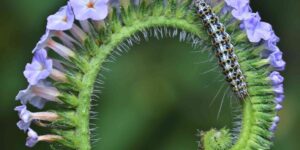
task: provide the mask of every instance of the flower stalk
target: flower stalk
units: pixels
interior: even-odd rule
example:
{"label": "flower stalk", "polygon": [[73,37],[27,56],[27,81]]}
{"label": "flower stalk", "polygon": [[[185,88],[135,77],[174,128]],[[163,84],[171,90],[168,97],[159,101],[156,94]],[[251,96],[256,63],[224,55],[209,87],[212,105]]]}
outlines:
{"label": "flower stalk", "polygon": [[[243,85],[249,91],[247,95],[242,96],[243,114],[240,135],[232,138],[228,129],[224,128],[220,130],[213,129],[207,132],[202,132],[203,149],[230,149],[234,150],[249,149],[269,149],[272,143],[272,139],[280,119],[276,113],[281,109],[284,96],[283,83],[284,79],[278,71],[284,70],[286,64],[282,59],[282,53],[277,46],[279,39],[274,32],[271,25],[262,21],[258,13],[252,11],[248,0],[227,0],[223,1],[213,0],[209,5],[214,13],[219,14],[219,19],[226,27],[219,26],[210,18],[197,16],[194,8],[189,7],[198,2],[198,8],[205,12],[204,6],[209,6],[202,0],[193,1],[187,0],[176,1],[172,0],[136,1],[132,5],[128,3],[113,5],[118,7],[114,8],[108,0],[69,0],[68,4],[60,8],[58,12],[48,17],[47,29],[45,34],[37,44],[33,51],[34,55],[32,62],[26,65],[24,74],[29,84],[28,88],[19,92],[16,98],[22,105],[15,108],[21,120],[17,124],[19,128],[28,134],[26,146],[32,147],[41,141],[60,144],[72,149],[85,150],[91,150],[90,122],[91,100],[98,74],[103,68],[103,64],[116,49],[121,51],[140,41],[140,34],[147,40],[151,35],[157,38],[164,37],[179,37],[180,41],[188,41],[199,47],[212,47],[218,45],[221,52],[219,58],[226,60],[224,55],[230,38],[234,45],[227,47],[231,50],[228,56],[237,63],[225,63],[224,68],[233,72],[226,76],[245,80],[245,84],[241,84],[235,79],[236,85]],[[51,129],[49,134],[39,135],[32,129],[31,122],[39,126]],[[36,112],[30,112],[27,108],[27,103],[44,111]],[[43,110],[48,102],[52,102],[56,106],[52,111]],[[233,66],[239,66],[241,71],[237,71]],[[221,38],[229,36],[226,42]],[[211,45],[210,39],[214,39],[214,45]],[[240,93],[236,93],[237,98],[241,98]],[[60,56],[57,61],[54,55]],[[232,80],[226,81],[233,84]],[[233,143],[233,138],[238,139]],[[53,55],[49,51],[55,51]],[[226,30],[228,35],[224,35]],[[216,31],[221,31],[222,35]]]}

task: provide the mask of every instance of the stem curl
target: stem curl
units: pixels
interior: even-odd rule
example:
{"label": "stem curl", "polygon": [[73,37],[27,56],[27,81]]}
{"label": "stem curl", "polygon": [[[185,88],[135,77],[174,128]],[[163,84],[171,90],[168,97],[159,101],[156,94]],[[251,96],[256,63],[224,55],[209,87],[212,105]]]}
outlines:
{"label": "stem curl", "polygon": [[[70,30],[58,35],[56,31],[48,31],[38,44],[37,57],[43,61],[47,67],[46,73],[51,75],[53,85],[44,80],[46,75],[32,81],[34,85],[23,91],[16,97],[21,97],[24,101],[42,109],[46,103],[42,97],[49,101],[57,103],[58,107],[52,111],[57,117],[42,123],[43,118],[38,120],[26,116],[32,116],[25,105],[17,107],[21,120],[18,125],[24,130],[29,130],[28,135],[27,145],[32,147],[39,141],[56,142],[71,149],[84,150],[92,150],[90,125],[92,96],[97,82],[97,77],[104,68],[104,63],[119,50],[127,49],[135,43],[140,41],[140,35],[147,40],[150,36],[159,37],[172,37],[179,36],[180,41],[190,41],[195,47],[210,49],[216,53],[226,79],[231,85],[237,97],[241,99],[242,107],[241,122],[239,135],[232,135],[226,127],[220,130],[213,129],[207,132],[202,132],[201,136],[202,148],[208,150],[246,150],[271,149],[273,133],[271,129],[276,121],[277,104],[274,100],[282,90],[274,91],[274,84],[269,77],[270,73],[275,68],[270,65],[270,59],[264,56],[265,48],[263,43],[250,43],[245,32],[240,29],[240,22],[232,17],[229,12],[223,12],[224,2],[213,3],[212,9],[202,0],[157,0],[151,1],[150,0],[134,1],[134,5],[123,3],[119,6],[110,10],[109,15],[104,21],[78,21],[82,29],[74,23]],[[39,127],[53,127],[51,131],[56,134],[39,136],[29,127],[31,122],[36,122]],[[61,63],[48,59],[47,52],[44,48],[51,49],[65,59]],[[31,68],[37,68],[33,64],[29,64],[27,74],[30,79]],[[280,89],[283,79],[276,79]],[[194,10],[192,6],[196,1],[198,10]],[[274,67],[282,69],[282,63]],[[54,67],[59,70],[52,71],[52,62]],[[69,9],[69,15],[73,15],[73,11]],[[220,30],[219,36],[214,35]],[[27,98],[33,99],[38,101],[31,101]],[[70,7],[66,6],[61,11]],[[78,2],[74,0],[73,5]],[[57,38],[61,42],[56,42]],[[42,117],[50,118],[43,115]]]}
{"label": "stem curl", "polygon": [[[146,31],[152,28],[166,27],[178,29],[189,33],[203,40],[206,45],[210,45],[209,38],[203,26],[199,22],[193,12],[185,6],[176,5],[177,9],[173,7],[168,7],[164,9],[160,5],[148,6],[146,8],[132,8],[129,6],[121,12],[124,15],[122,24],[118,19],[111,17],[110,24],[107,24],[106,29],[101,37],[108,36],[102,39],[102,43],[99,48],[92,50],[95,55],[89,60],[89,68],[83,77],[84,90],[80,92],[80,99],[85,101],[85,106],[77,110],[84,119],[81,127],[77,134],[88,136],[89,129],[87,124],[83,123],[84,121],[88,120],[89,106],[90,98],[92,89],[98,74],[101,70],[102,66],[105,61],[121,43],[141,32]],[[237,48],[236,52],[239,58],[241,58],[241,66],[247,77],[247,83],[252,86],[249,89],[249,97],[244,100],[242,125],[239,137],[236,143],[232,143],[232,137],[227,129],[223,129],[220,131],[212,130],[203,135],[204,149],[230,149],[234,150],[247,149],[268,149],[271,144],[270,139],[272,134],[268,131],[276,111],[272,105],[274,97],[271,92],[266,96],[265,90],[272,90],[269,81],[260,80],[255,77],[249,75],[252,74],[265,76],[268,71],[263,66],[267,65],[263,63],[259,63],[260,58],[259,53],[254,53],[256,51],[261,52],[263,48],[259,47],[253,46],[244,38],[239,37],[245,37],[245,33],[240,33],[231,37]],[[209,143],[210,136],[217,136],[214,134],[220,134],[219,136],[223,137]],[[254,54],[249,55],[249,51],[244,51],[245,47],[249,47]],[[88,137],[83,137],[81,145],[85,145],[87,141]],[[89,147],[81,146],[81,150],[89,149]],[[112,16],[116,16],[112,12]],[[237,24],[235,24],[235,28],[237,28]],[[223,145],[219,147],[215,145]]]}

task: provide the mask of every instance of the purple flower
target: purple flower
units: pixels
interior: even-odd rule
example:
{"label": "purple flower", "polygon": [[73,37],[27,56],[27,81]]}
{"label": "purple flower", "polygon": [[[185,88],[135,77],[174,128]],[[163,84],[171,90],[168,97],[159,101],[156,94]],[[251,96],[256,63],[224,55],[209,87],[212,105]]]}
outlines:
{"label": "purple flower", "polygon": [[280,40],[278,36],[273,32],[275,31],[272,31],[271,34],[270,40],[269,38],[266,42],[266,49],[273,52],[279,50],[279,47],[278,49],[277,44]]}
{"label": "purple flower", "polygon": [[277,129],[277,126],[280,120],[280,119],[277,115],[275,118],[274,116],[273,122],[269,130],[273,132]]}
{"label": "purple flower", "polygon": [[25,104],[29,103],[34,106],[40,109],[42,109],[44,106],[46,102],[47,101],[38,96],[34,93],[32,91],[32,86],[28,86],[28,88],[24,90],[21,90],[16,97],[16,100],[20,100],[23,105],[27,105]]}
{"label": "purple flower", "polygon": [[53,40],[52,41],[52,37],[56,36],[57,37],[62,41],[68,45],[71,45],[71,42],[75,42],[75,40],[70,38],[70,37],[65,34],[61,34],[61,33],[56,31],[52,31],[47,29],[45,34],[41,37],[40,41],[36,44],[36,47],[32,50],[33,53],[41,49],[48,48],[50,48],[58,54],[63,57],[68,58],[69,56],[73,56],[75,55],[73,51],[69,48]]}
{"label": "purple flower", "polygon": [[23,105],[25,105],[28,103],[40,109],[42,109],[47,101],[57,101],[57,96],[59,96],[59,91],[55,88],[51,86],[49,82],[41,81],[36,85],[29,85],[27,89],[23,90],[20,91],[16,97],[16,100],[20,100]]}
{"label": "purple flower", "polygon": [[33,147],[38,143],[38,139],[39,137],[37,133],[31,129],[29,127],[28,134],[27,132],[28,136],[26,142],[26,146],[29,147]]}
{"label": "purple flower", "polygon": [[18,127],[22,130],[26,132],[29,128],[33,120],[38,120],[51,122],[56,121],[59,117],[56,113],[50,112],[37,112],[33,113],[27,110],[26,104],[21,106],[17,106],[15,109],[15,111],[18,111],[19,118],[21,119],[17,124]]}
{"label": "purple flower", "polygon": [[273,132],[275,132],[275,131],[277,128],[277,124],[276,123],[272,123],[272,124],[269,130]]}
{"label": "purple flower", "polygon": [[40,41],[36,44],[36,46],[33,50],[32,52],[34,53],[35,52],[38,50],[43,49],[45,48],[49,39],[53,36],[54,36],[53,32],[49,30],[46,30],[45,34],[41,37]]}
{"label": "purple flower", "polygon": [[252,17],[253,15],[251,7],[248,5],[246,5],[238,9],[234,9],[232,10],[232,14],[236,19],[241,20],[246,20]]}
{"label": "purple flower", "polygon": [[273,31],[271,25],[265,22],[261,22],[261,19],[258,13],[253,13],[251,17],[243,22],[243,27],[245,28],[248,38],[250,42],[255,42],[255,43],[259,42],[263,39],[264,40],[269,40]]}
{"label": "purple flower", "polygon": [[108,14],[108,4],[107,4],[109,0],[70,0],[70,5],[72,6],[75,16],[76,19],[79,20],[85,20],[89,19],[98,20],[102,20],[106,18]]}
{"label": "purple flower", "polygon": [[21,105],[23,106],[17,106],[15,109],[15,111],[18,111],[18,114],[21,120],[17,123],[17,126],[22,130],[25,132],[27,131],[31,124],[31,112],[27,110],[27,109],[26,105]]}
{"label": "purple flower", "polygon": [[61,30],[59,31],[67,30],[71,29],[73,25],[74,21],[74,15],[71,8],[69,4],[66,6],[64,6],[60,8],[58,12],[53,15],[49,16],[47,20],[48,20],[47,27],[47,29],[52,30]]}
{"label": "purple flower", "polygon": [[30,84],[31,85],[35,85],[41,80],[45,79],[51,74],[52,68],[52,60],[47,58],[47,52],[45,49],[41,49],[41,50],[36,51],[31,64],[27,64],[24,73],[24,75],[27,79]]}
{"label": "purple flower", "polygon": [[274,122],[277,123],[279,123],[280,119],[280,117],[279,116],[275,116],[274,118]]}
{"label": "purple flower", "polygon": [[235,9],[239,9],[247,5],[249,5],[249,0],[225,0],[226,4],[231,7]]}
{"label": "purple flower", "polygon": [[283,84],[281,84],[273,86],[273,89],[276,94],[283,94],[284,92]]}
{"label": "purple flower", "polygon": [[284,101],[285,97],[283,94],[277,94],[275,100],[277,103],[282,103]]}
{"label": "purple flower", "polygon": [[281,110],[283,108],[281,104],[277,104],[275,108],[277,111]]}
{"label": "purple flower", "polygon": [[284,80],[284,77],[281,76],[279,72],[275,71],[273,72],[269,75],[269,77],[271,80],[273,85],[275,85],[282,84]]}
{"label": "purple flower", "polygon": [[270,54],[269,59],[268,57],[270,65],[274,68],[279,71],[283,71],[285,68],[286,63],[282,58],[282,53],[281,51],[277,51],[275,52]]}

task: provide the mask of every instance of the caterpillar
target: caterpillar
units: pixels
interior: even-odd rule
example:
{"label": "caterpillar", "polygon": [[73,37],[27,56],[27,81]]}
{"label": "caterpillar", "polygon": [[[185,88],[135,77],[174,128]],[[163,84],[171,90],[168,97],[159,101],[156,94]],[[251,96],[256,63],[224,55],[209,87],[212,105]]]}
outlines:
{"label": "caterpillar", "polygon": [[222,71],[226,78],[226,80],[230,85],[233,91],[235,92],[239,99],[245,99],[248,95],[247,84],[245,80],[245,76],[243,75],[242,71],[238,62],[238,59],[234,52],[234,48],[231,42],[230,36],[229,35],[226,31],[225,27],[221,22],[220,24],[218,16],[214,13],[213,12],[210,6],[203,0],[194,0],[194,6],[196,7],[197,15],[200,17],[203,24],[212,40],[212,44],[215,50],[216,57],[218,58],[219,65],[222,69]]}

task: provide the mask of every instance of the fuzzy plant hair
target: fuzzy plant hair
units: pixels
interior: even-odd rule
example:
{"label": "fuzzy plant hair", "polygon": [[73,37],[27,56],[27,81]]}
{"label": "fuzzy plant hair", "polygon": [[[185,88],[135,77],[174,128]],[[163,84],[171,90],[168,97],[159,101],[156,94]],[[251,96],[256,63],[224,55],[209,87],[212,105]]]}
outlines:
{"label": "fuzzy plant hair", "polygon": [[[241,103],[241,113],[233,124],[239,126],[233,130],[225,128],[219,130],[213,129],[207,132],[202,131],[199,149],[212,150],[247,150],[270,149],[279,118],[276,113],[282,108],[281,104],[284,98],[283,87],[283,78],[278,71],[284,71],[285,63],[282,59],[282,53],[277,46],[279,39],[274,32],[271,25],[263,21],[257,12],[252,11],[249,0],[135,0],[131,1],[87,0],[69,0],[66,5],[60,8],[58,12],[48,17],[46,31],[34,49],[32,62],[27,64],[24,73],[29,85],[25,90],[21,90],[15,98],[22,104],[15,108],[20,118],[17,126],[28,135],[26,142],[26,147],[33,147],[39,142],[50,142],[53,149],[65,149],[88,150],[92,149],[91,126],[90,120],[93,116],[91,104],[93,94],[97,93],[96,85],[100,84],[97,79],[100,71],[104,69],[103,64],[142,40],[151,37],[161,38],[166,37],[179,37],[180,41],[187,41],[197,49],[208,49],[214,53],[222,74],[232,91]],[[33,128],[38,127],[45,128],[45,134],[38,134]],[[32,106],[37,108],[37,112],[28,111]]]}

